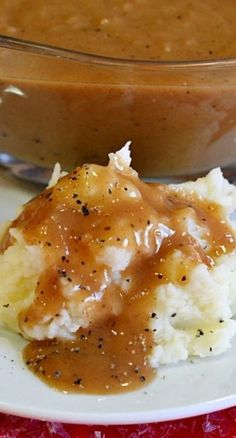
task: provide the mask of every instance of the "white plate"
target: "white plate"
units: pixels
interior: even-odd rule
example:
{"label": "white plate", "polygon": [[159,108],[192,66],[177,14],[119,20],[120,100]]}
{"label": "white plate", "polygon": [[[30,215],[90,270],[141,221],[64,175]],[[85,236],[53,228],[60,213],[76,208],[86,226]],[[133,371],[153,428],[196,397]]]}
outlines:
{"label": "white plate", "polygon": [[[121,395],[106,396],[77,395],[60,393],[48,387],[26,369],[21,357],[21,350],[25,343],[19,336],[1,331],[0,336],[0,411],[22,416],[64,422],[88,424],[125,424],[155,422],[182,418],[210,412],[236,405],[236,340],[231,350],[216,358],[200,359],[174,366],[161,368],[158,373],[158,378],[151,384],[137,391]],[[0,221],[13,217],[17,207],[35,193],[30,187],[8,177],[4,172],[0,172]]]}

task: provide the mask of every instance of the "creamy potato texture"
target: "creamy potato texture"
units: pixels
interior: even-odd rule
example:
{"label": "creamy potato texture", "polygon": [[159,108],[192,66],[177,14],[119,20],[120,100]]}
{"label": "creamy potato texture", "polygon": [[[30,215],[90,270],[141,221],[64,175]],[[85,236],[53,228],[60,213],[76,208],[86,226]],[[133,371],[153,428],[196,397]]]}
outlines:
{"label": "creamy potato texture", "polygon": [[49,384],[63,390],[103,393],[131,390],[153,379],[155,369],[161,364],[174,363],[194,355],[205,356],[221,353],[227,349],[236,330],[236,323],[233,319],[236,307],[235,282],[236,278],[235,229],[231,217],[236,205],[236,189],[224,179],[219,169],[212,171],[206,178],[180,185],[145,184],[131,167],[128,145],[115,154],[110,154],[109,166],[85,165],[64,176],[23,207],[22,213],[10,225],[2,237],[0,261],[0,323],[12,330],[19,331],[31,342],[23,353],[28,367]]}

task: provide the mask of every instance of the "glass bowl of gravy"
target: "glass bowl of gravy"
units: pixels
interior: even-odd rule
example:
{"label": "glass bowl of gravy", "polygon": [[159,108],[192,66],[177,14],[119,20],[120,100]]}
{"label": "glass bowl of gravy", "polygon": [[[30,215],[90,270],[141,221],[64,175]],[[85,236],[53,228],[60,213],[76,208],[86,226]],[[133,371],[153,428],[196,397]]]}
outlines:
{"label": "glass bowl of gravy", "polygon": [[143,178],[157,178],[182,179],[204,173],[213,167],[220,166],[233,178],[236,156],[236,6],[234,0],[228,0],[223,9],[220,0],[207,0],[204,4],[198,0],[185,1],[175,0],[103,0],[98,3],[93,0],[76,0],[48,2],[44,0],[24,0],[12,1],[0,0],[1,13],[0,32],[0,163],[10,168],[20,176],[41,182],[46,181],[55,162],[60,162],[63,168],[68,170],[84,162],[107,163],[107,153],[118,149],[129,139],[132,143],[133,164]]}

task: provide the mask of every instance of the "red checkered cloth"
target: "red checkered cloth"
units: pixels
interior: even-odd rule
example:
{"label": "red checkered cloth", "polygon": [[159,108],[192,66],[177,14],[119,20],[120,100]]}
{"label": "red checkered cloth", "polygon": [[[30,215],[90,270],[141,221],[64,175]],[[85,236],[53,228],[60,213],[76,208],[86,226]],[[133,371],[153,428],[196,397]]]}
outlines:
{"label": "red checkered cloth", "polygon": [[216,438],[236,438],[236,406],[229,409],[207,415],[177,421],[151,424],[147,424],[127,426],[91,426],[63,424],[52,422],[45,422],[32,419],[25,419],[9,415],[0,414],[0,438],[153,438]]}

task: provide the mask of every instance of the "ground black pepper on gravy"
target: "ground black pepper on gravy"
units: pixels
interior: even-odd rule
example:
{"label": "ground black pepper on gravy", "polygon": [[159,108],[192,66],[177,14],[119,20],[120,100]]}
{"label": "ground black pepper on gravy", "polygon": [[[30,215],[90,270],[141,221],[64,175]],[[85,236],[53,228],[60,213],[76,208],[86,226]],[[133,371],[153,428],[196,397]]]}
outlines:
{"label": "ground black pepper on gravy", "polygon": [[[108,152],[117,148],[130,138],[133,142],[134,165],[144,176],[178,175],[203,171],[218,165],[230,165],[236,161],[235,145],[236,137],[236,83],[234,68],[207,69],[200,67],[196,70],[185,68],[181,70],[156,67],[144,70],[131,67],[93,66],[80,62],[28,55],[19,52],[0,49],[0,90],[1,94],[0,117],[0,148],[18,157],[44,166],[53,165],[57,159],[68,169],[85,161],[104,163]],[[228,0],[223,4],[218,0],[112,0],[81,0],[55,1],[36,0],[32,3],[28,0],[0,0],[0,33],[7,35],[74,50],[118,58],[152,60],[156,61],[209,60],[236,56],[236,6],[234,0]]]}

